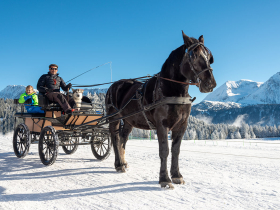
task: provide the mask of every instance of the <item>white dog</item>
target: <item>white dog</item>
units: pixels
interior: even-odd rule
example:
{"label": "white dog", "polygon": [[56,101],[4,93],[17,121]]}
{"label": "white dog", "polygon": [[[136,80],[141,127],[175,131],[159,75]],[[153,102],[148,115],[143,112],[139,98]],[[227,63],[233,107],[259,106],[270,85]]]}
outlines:
{"label": "white dog", "polygon": [[84,90],[82,89],[73,89],[72,87],[73,94],[73,98],[76,104],[77,111],[79,111],[81,106],[83,95]]}

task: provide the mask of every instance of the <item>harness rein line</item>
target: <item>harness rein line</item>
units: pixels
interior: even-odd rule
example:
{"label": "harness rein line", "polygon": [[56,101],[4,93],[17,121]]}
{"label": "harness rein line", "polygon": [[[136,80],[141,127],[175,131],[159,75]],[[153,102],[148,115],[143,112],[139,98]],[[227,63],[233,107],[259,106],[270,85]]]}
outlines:
{"label": "harness rein line", "polygon": [[[199,85],[199,83],[188,83],[174,80],[158,76],[155,75],[155,77],[156,77],[166,80],[173,82],[182,84],[187,85]],[[113,82],[109,82],[107,83],[98,84],[90,85],[83,85],[73,84],[73,87],[91,87],[104,85],[109,84],[115,83]],[[148,78],[153,78],[150,76],[143,76],[145,77],[141,77],[129,79],[123,79],[126,80],[134,80]]]}

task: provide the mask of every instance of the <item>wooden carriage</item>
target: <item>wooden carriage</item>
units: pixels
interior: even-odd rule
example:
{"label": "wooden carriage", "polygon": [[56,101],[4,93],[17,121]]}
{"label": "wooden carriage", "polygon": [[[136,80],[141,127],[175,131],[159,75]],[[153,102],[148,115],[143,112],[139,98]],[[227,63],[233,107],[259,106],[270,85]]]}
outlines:
{"label": "wooden carriage", "polygon": [[[14,152],[18,158],[22,158],[27,155],[31,144],[39,144],[39,153],[41,161],[45,165],[50,165],[54,163],[57,157],[58,148],[60,145],[66,154],[73,154],[77,149],[79,145],[89,144],[95,157],[100,160],[104,160],[110,155],[111,149],[111,140],[109,134],[108,128],[105,127],[106,123],[103,119],[105,114],[104,107],[100,104],[92,103],[89,98],[83,96],[81,107],[79,111],[75,111],[71,114],[65,114],[59,104],[50,102],[45,95],[39,95],[39,105],[45,113],[26,113],[24,109],[25,104],[20,104],[21,110],[15,114],[15,125],[18,119],[23,119],[23,123],[18,124],[15,129],[13,139],[13,144]],[[16,98],[13,103],[19,104]]]}

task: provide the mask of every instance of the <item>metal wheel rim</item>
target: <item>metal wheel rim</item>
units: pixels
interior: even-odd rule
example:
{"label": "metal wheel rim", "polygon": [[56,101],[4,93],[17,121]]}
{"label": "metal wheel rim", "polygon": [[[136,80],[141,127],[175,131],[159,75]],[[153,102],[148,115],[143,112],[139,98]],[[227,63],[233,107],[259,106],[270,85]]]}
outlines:
{"label": "metal wheel rim", "polygon": [[42,147],[43,145],[42,151],[43,156],[44,154],[44,158],[46,161],[50,161],[54,155],[55,153],[55,140],[53,134],[49,131],[47,132],[46,132],[43,138]]}
{"label": "metal wheel rim", "polygon": [[22,126],[20,126],[20,128],[17,134],[17,142],[16,144],[18,153],[21,155],[25,152],[28,146],[27,141],[28,138],[27,133],[24,127]]}
{"label": "metal wheel rim", "polygon": [[77,140],[76,138],[70,138],[66,141],[63,142],[66,144],[72,144],[70,145],[64,146],[67,150],[72,151],[75,147],[76,145],[75,144]]}
{"label": "metal wheel rim", "polygon": [[107,137],[107,136],[103,134],[101,137],[96,137],[93,142],[94,144],[95,150],[98,155],[103,156],[106,154],[109,148],[109,139],[105,137]]}

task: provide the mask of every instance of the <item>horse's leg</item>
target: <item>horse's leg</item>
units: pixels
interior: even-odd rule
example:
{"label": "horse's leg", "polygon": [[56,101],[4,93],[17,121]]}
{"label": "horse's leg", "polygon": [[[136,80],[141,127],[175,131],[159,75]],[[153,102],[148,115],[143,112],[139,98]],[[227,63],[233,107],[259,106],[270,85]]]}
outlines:
{"label": "horse's leg", "polygon": [[113,145],[115,156],[115,168],[117,172],[125,172],[125,170],[123,166],[125,164],[122,161],[120,147],[121,147],[120,138],[120,121],[116,121],[118,122],[111,123],[109,124],[109,128],[111,135],[111,137]]}
{"label": "horse's leg", "polygon": [[120,150],[120,154],[122,161],[124,164],[125,168],[128,168],[129,167],[125,159],[125,148],[129,135],[132,130],[133,127],[128,123],[124,120],[124,124],[121,131],[120,136],[121,145]]}
{"label": "horse's leg", "polygon": [[159,184],[160,184],[162,188],[169,188],[173,189],[174,188],[168,175],[167,166],[167,158],[169,153],[168,138],[168,132],[167,128],[161,125],[160,127],[157,127],[158,140],[159,146],[159,154],[161,161],[160,171]]}
{"label": "horse's leg", "polygon": [[171,150],[172,154],[171,166],[171,170],[170,170],[172,182],[176,184],[184,184],[183,176],[181,174],[179,170],[179,165],[178,160],[180,151],[180,147],[182,139],[182,138],[187,127],[187,123],[183,124],[178,130],[173,130],[172,133],[172,146]]}

